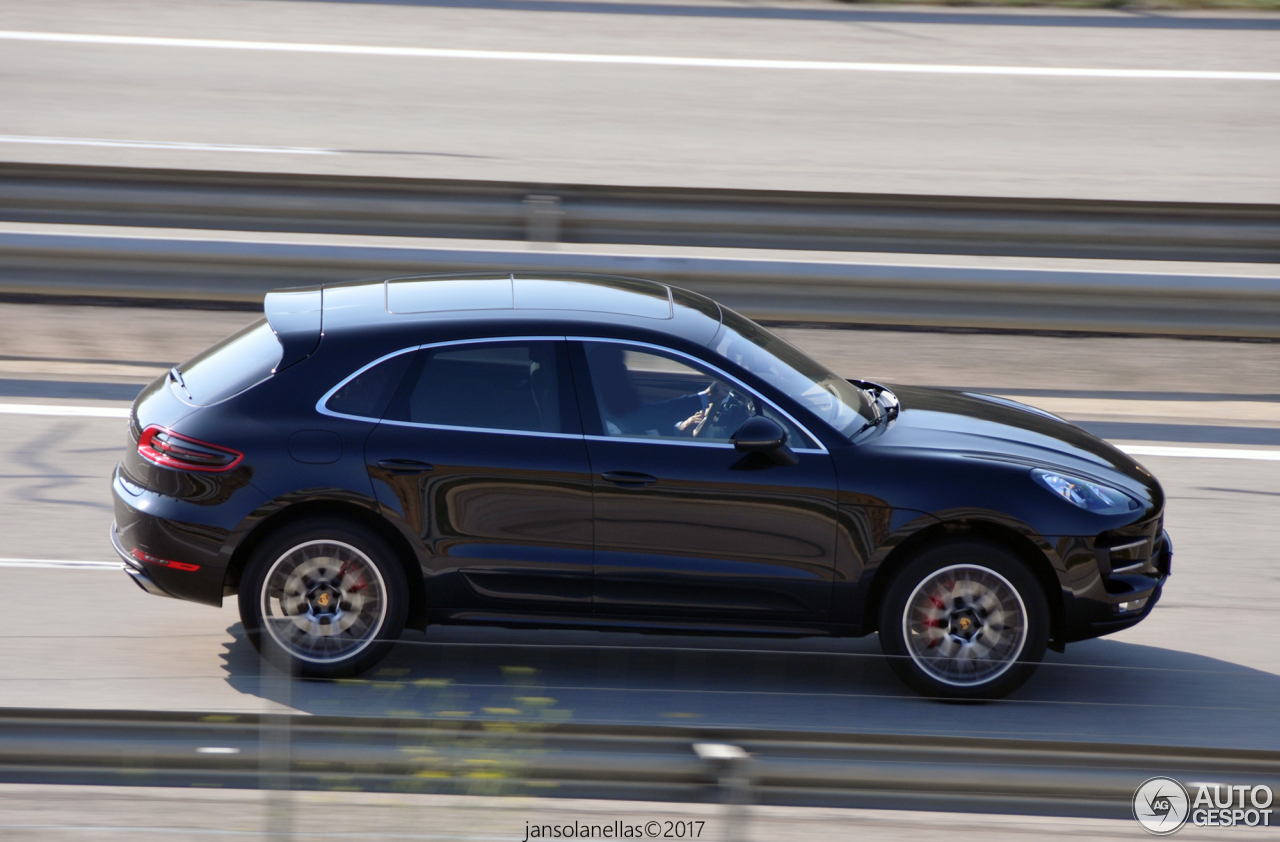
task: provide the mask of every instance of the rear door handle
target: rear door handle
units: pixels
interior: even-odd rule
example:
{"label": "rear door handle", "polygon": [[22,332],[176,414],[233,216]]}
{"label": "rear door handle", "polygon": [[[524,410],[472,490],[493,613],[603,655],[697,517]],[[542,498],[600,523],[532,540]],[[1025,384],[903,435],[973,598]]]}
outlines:
{"label": "rear door handle", "polygon": [[601,474],[602,479],[621,486],[640,487],[654,484],[658,481],[656,477],[643,473],[627,471],[608,471]]}
{"label": "rear door handle", "polygon": [[378,467],[391,473],[408,475],[425,473],[434,470],[434,465],[419,460],[405,459],[384,459],[377,462]]}

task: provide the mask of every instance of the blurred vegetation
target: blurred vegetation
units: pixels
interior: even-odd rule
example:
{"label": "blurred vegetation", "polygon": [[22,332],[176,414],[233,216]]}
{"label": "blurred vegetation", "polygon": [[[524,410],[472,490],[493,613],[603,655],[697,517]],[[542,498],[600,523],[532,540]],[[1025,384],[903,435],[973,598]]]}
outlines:
{"label": "blurred vegetation", "polygon": [[1206,9],[1270,11],[1280,11],[1280,0],[837,0],[844,5],[934,5],[958,7],[1025,7],[1084,9],[1119,9],[1140,11],[1157,10],[1201,10]]}

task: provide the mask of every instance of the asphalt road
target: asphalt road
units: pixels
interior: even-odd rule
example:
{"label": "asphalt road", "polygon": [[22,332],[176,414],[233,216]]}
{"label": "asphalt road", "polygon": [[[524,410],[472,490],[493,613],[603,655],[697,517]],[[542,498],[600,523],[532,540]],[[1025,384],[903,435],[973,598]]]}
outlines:
{"label": "asphalt road", "polygon": [[[51,568],[1,562],[7,645],[0,650],[0,706],[257,711],[281,706],[307,713],[419,715],[552,721],[713,724],[814,729],[1011,736],[1280,748],[1280,659],[1270,631],[1280,588],[1272,547],[1280,536],[1273,513],[1280,483],[1275,460],[1142,456],[1169,493],[1168,525],[1177,545],[1174,576],[1154,616],[1132,630],[1053,654],[1031,682],[1005,702],[975,706],[940,705],[907,694],[878,658],[876,641],[811,639],[785,641],[445,628],[410,634],[380,669],[361,680],[333,683],[264,681],[254,652],[241,636],[233,600],[220,610],[146,596],[116,570]],[[1280,345],[1145,339],[807,330],[789,336],[847,375],[985,389],[1046,403],[1087,425],[1117,423],[1129,444],[1275,452],[1278,446],[1255,440],[1280,434],[1280,396],[1275,379]],[[121,419],[10,414],[6,404],[125,407],[122,398],[153,374],[253,317],[249,313],[0,304],[0,521],[7,559],[113,560],[105,535],[111,519],[108,478],[125,438]],[[1249,410],[1248,424],[1230,416]]]}
{"label": "asphalt road", "polygon": [[[0,29],[17,32],[285,43],[260,50],[225,44],[22,41],[0,34],[0,160],[544,181],[1016,196],[1275,202],[1280,181],[1280,157],[1273,154],[1280,121],[1280,18],[1231,12],[1167,13],[1053,10],[855,9],[828,3],[566,2],[562,0],[446,0],[415,2],[294,2],[222,0],[101,4],[88,0],[11,0],[0,7]],[[388,55],[387,48],[474,51],[464,54]],[[758,65],[762,62],[854,62],[856,67]],[[1260,78],[1212,78],[1218,71],[1271,74]],[[297,43],[326,45],[318,52],[289,51]],[[1175,72],[1171,78],[1133,76],[1147,70]]]}
{"label": "asphalt road", "polygon": [[[1100,842],[1132,842],[1141,832],[1133,820],[997,815],[868,809],[756,806],[734,810],[723,805],[555,798],[554,790],[539,798],[331,792],[295,792],[282,803],[272,794],[231,790],[132,787],[78,787],[0,784],[0,830],[10,842],[92,842],[216,835],[252,842],[289,838],[281,830],[308,838],[504,842],[519,842],[527,837],[526,823],[534,827],[613,824],[640,825],[657,822],[693,822],[694,838],[706,842],[738,842],[743,839],[777,842],[844,842],[852,836],[886,842],[950,842],[958,837],[978,836],[988,842],[1088,839]],[[1222,839],[1221,830],[1184,827],[1176,838],[1196,842]],[[492,781],[477,781],[473,788],[480,794],[493,790]],[[1267,831],[1236,831],[1251,840]]]}

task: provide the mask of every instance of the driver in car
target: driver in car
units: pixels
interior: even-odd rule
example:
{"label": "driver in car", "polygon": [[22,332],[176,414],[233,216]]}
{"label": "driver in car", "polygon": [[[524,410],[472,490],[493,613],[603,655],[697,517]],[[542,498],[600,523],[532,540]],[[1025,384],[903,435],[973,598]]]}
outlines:
{"label": "driver in car", "polygon": [[[675,428],[678,433],[689,435],[694,435],[696,430],[706,421],[714,406],[718,405],[729,393],[729,388],[719,381],[713,381],[711,385],[689,397],[698,397],[701,402],[701,408],[692,415],[676,424]],[[674,400],[685,400],[685,398],[678,398]]]}
{"label": "driver in car", "polygon": [[602,420],[611,435],[695,436],[714,408],[729,394],[729,388],[717,380],[701,391],[661,401],[645,402],[632,385],[629,371],[625,364],[622,349],[615,346],[598,346],[591,349],[590,360],[593,381],[602,411]]}

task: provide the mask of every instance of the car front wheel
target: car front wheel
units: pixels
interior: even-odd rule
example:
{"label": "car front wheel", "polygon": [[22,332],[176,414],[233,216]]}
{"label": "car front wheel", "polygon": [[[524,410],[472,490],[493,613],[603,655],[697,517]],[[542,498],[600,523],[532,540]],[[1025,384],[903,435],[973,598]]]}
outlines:
{"label": "car front wheel", "polygon": [[879,621],[881,646],[893,670],[905,683],[926,696],[956,699],[986,699],[1003,697],[1024,683],[1040,663],[1048,642],[1049,608],[1042,587],[1021,559],[1000,547],[977,541],[954,541],[928,549],[909,562],[894,578],[882,603]]}
{"label": "car front wheel", "polygon": [[311,521],[285,526],[256,549],[245,570],[239,595],[241,619],[249,638],[269,662],[296,675],[319,678],[347,677],[363,672],[382,659],[403,630],[407,608],[404,573],[392,550],[376,533],[357,524]]}

